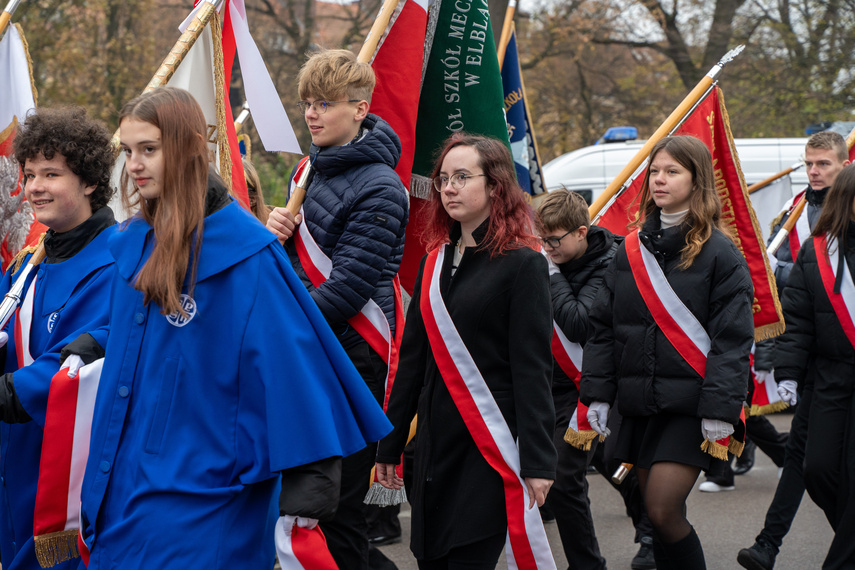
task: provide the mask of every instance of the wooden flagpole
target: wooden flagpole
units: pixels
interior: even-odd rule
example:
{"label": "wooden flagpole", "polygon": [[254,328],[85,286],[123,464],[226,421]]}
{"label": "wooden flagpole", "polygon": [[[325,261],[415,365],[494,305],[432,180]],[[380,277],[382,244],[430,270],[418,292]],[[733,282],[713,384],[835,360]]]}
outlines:
{"label": "wooden flagpole", "polygon": [[0,36],[1,36],[10,23],[11,17],[14,12],[17,8],[21,0],[10,0],[7,4],[2,13],[0,13]]}
{"label": "wooden flagpole", "polygon": [[501,71],[505,54],[510,38],[512,31],[513,20],[517,3],[517,0],[509,0],[509,2],[503,22],[503,26],[497,50],[497,54],[499,66],[499,70]]}
{"label": "wooden flagpole", "polygon": [[[382,7],[363,44],[357,57],[359,63],[370,63],[376,51],[378,45],[400,1],[408,0],[384,0]],[[308,160],[285,206],[295,216],[299,213],[306,194],[306,190],[312,179],[313,175],[311,164]]]}
{"label": "wooden flagpole", "polygon": [[711,88],[724,66],[743,51],[745,45],[740,45],[727,53],[704,77],[692,90],[647,141],[632,159],[589,208],[591,219],[595,218],[603,209],[605,205],[625,187],[628,180],[648,156],[653,146],[661,139],[669,134],[690,113],[692,109],[705,95]]}

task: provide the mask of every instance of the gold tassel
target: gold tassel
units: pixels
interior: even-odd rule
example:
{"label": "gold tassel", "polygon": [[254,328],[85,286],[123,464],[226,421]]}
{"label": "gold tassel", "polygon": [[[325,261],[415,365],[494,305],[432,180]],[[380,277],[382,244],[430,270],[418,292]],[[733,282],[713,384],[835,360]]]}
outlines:
{"label": "gold tassel", "polygon": [[748,416],[758,416],[773,413],[787,409],[789,404],[780,400],[771,404],[761,405],[752,404],[748,411]]}
{"label": "gold tassel", "polygon": [[707,453],[715,458],[726,461],[728,460],[728,447],[725,446],[716,442],[711,442],[705,439],[701,446],[701,450],[706,453]]}
{"label": "gold tassel", "polygon": [[77,544],[78,538],[78,529],[61,531],[40,535],[34,537],[34,547],[38,562],[42,568],[49,568],[65,561],[80,557]]}
{"label": "gold tassel", "polygon": [[730,435],[728,447],[729,452],[736,456],[736,457],[740,457],[744,449],[745,443],[739,441],[731,436]]}
{"label": "gold tassel", "polygon": [[[564,437],[565,442],[578,449],[584,451],[589,451],[591,448],[593,440],[599,435],[594,431],[587,431],[579,432],[570,427],[568,427]],[[601,442],[605,439],[601,437]]]}
{"label": "gold tassel", "polygon": [[22,266],[26,256],[37,251],[39,247],[45,239],[45,233],[42,233],[38,241],[35,245],[28,246],[19,251],[13,259],[7,269],[11,269],[11,274],[14,275],[20,268]]}

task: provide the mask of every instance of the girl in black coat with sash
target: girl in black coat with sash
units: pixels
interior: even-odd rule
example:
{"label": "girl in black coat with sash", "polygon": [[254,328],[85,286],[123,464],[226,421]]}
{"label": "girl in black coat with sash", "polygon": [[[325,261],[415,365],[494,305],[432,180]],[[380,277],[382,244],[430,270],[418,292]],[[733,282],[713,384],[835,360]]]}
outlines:
{"label": "girl in black coat with sash", "polygon": [[[377,459],[378,481],[388,488],[399,489],[404,483],[395,472],[414,414],[418,413],[412,488],[406,490],[413,509],[411,547],[421,569],[472,568],[494,569],[509,534],[513,546],[517,538],[531,547],[512,549],[518,568],[555,568],[537,507],[542,505],[555,476],[557,456],[552,441],[554,412],[550,389],[552,370],[551,340],[552,326],[547,260],[538,252],[528,208],[515,181],[512,158],[506,147],[494,138],[455,134],[447,143],[434,170],[434,192],[426,235],[429,254],[422,262],[407,315],[400,354],[400,365],[386,412],[395,430],[380,442]],[[507,468],[483,449],[491,447],[485,433],[472,428],[488,417],[496,420],[517,458],[515,467]],[[482,382],[461,392],[456,372],[466,381],[483,376]],[[487,405],[476,413],[465,405],[467,394]],[[462,369],[466,357],[471,357],[474,368]],[[449,359],[447,353],[456,351],[459,356]]]}
{"label": "girl in black coat with sash", "polygon": [[588,419],[595,430],[607,436],[606,420],[616,399],[623,419],[614,455],[635,465],[654,532],[654,546],[657,568],[686,570],[706,568],[702,546],[685,514],[685,501],[701,470],[709,467],[711,456],[701,450],[733,434],[746,395],[750,350],[753,340],[752,287],[747,263],[721,225],[721,206],[714,185],[714,175],[710,153],[702,142],[688,135],[662,138],[652,149],[641,193],[637,230],[627,236],[605,276],[603,288],[591,314],[592,331],[585,348],[580,399],[589,406]]}
{"label": "girl in black coat with sash", "polygon": [[848,310],[855,311],[855,288],[852,284],[855,265],[855,166],[847,166],[836,177],[810,239],[805,242],[790,273],[782,301],[787,331],[777,339],[775,365],[778,381],[790,380],[812,386],[804,469],[805,486],[811,497],[823,510],[836,534],[822,568],[838,569],[855,567],[855,408],[855,325]]}

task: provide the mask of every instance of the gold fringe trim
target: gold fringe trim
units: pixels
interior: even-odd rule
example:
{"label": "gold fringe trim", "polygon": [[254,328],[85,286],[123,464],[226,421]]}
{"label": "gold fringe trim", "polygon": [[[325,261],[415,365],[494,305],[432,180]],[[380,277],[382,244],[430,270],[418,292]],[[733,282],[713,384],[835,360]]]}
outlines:
{"label": "gold fringe trim", "polygon": [[[765,250],[766,248],[762,238],[763,235],[748,194],[739,158],[735,148],[728,113],[726,109],[723,90],[719,86],[719,110],[725,130],[727,139],[733,159],[737,167],[738,176],[740,181],[740,189],[748,210],[755,236],[760,249]],[[768,258],[765,254],[763,257],[766,275],[766,279],[771,291],[776,315],[778,320],[772,323],[755,328],[755,340],[762,340],[782,334],[784,330],[784,320],[776,283]]]}
{"label": "gold fringe trim", "polygon": [[748,416],[758,416],[777,412],[789,408],[789,404],[783,401],[778,401],[774,403],[765,405],[760,405],[752,404],[748,411]]}
{"label": "gold fringe trim", "polygon": [[701,450],[717,459],[728,461],[728,448],[716,442],[711,442],[705,439],[701,446]]}
{"label": "gold fringe trim", "polygon": [[736,457],[740,457],[745,447],[745,443],[737,440],[732,437],[730,437],[728,448],[729,452],[736,456]]}
{"label": "gold fringe trim", "polygon": [[717,459],[728,461],[728,451],[738,457],[742,455],[745,443],[737,440],[730,436],[727,447],[717,442],[711,442],[708,440],[704,440],[700,447],[702,451]]}
{"label": "gold fringe trim", "polygon": [[[20,37],[26,56],[29,72],[31,88],[35,105],[38,109],[38,94],[34,79],[32,60],[29,53],[28,43],[24,34],[23,29],[19,23],[15,23],[14,25]],[[22,123],[25,117],[20,117]]]}
{"label": "gold fringe trim", "polygon": [[9,267],[6,269],[11,269],[11,274],[14,275],[21,267],[27,255],[35,253],[44,240],[46,234],[42,233],[37,243],[33,245],[25,247],[19,251],[10,263]]}
{"label": "gold fringe trim", "polygon": [[78,549],[78,530],[65,530],[41,535],[34,536],[34,546],[37,559],[42,568],[49,568],[65,561],[80,557]]}
{"label": "gold fringe trim", "polygon": [[227,133],[225,105],[226,104],[224,66],[222,51],[222,23],[216,10],[209,25],[211,30],[214,56],[214,83],[217,130],[217,148],[220,168],[219,172],[229,193],[234,196],[232,181],[232,165]]}
{"label": "gold fringe trim", "polygon": [[[584,451],[588,451],[591,449],[593,440],[597,438],[598,434],[594,430],[579,432],[570,427],[568,427],[563,438],[565,442],[578,449]],[[604,437],[600,437],[600,441],[604,441]]]}

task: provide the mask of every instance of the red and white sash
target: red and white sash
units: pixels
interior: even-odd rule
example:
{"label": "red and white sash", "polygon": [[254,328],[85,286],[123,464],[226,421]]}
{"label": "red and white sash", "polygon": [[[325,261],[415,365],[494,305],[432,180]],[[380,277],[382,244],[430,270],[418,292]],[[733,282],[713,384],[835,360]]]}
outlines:
{"label": "red and white sash", "polygon": [[46,568],[80,555],[78,536],[80,508],[80,493],[89,451],[90,435],[94,407],[103,361],[100,359],[88,365],[82,366],[74,377],[69,377],[67,365],[55,374],[51,382],[47,405],[34,515],[34,539],[36,555],[42,567]]}
{"label": "red and white sash", "polygon": [[[580,384],[583,350],[580,344],[568,340],[558,325],[553,320],[553,335],[551,345],[554,358],[559,367],[574,383],[579,392]],[[584,405],[579,398],[563,440],[581,450],[588,451],[591,447],[591,443],[597,436],[587,419],[588,406]]]}
{"label": "red and white sash", "polygon": [[[396,275],[393,282],[396,331],[393,339],[390,325],[383,311],[374,300],[370,299],[358,314],[350,318],[348,322],[361,337],[366,340],[370,347],[382,357],[388,368],[387,373],[383,406],[384,412],[388,405],[388,401],[398,364],[398,356],[404,325],[403,303],[399,280]],[[320,248],[309,231],[305,222],[298,225],[298,231],[293,237],[300,263],[314,287],[318,287],[328,279],[332,269],[332,262]],[[298,177],[307,160],[303,159],[295,172],[294,180]]]}
{"label": "red and white sash", "polygon": [[283,570],[339,570],[328,548],[325,537],[314,519],[308,519],[286,515],[279,518],[275,526],[275,546],[280,565]]}
{"label": "red and white sash", "polygon": [[[804,208],[795,225],[788,235],[788,240],[790,247],[792,261],[795,261],[802,245],[809,237],[811,233],[807,212],[807,208]],[[802,191],[794,197],[789,206],[789,211],[792,212],[792,207],[801,197],[806,191]]]}
{"label": "red and white sash", "polygon": [[651,313],[656,323],[669,341],[686,361],[701,377],[705,376],[706,357],[710,349],[711,342],[707,332],[670,286],[664,273],[653,254],[640,244],[637,231],[629,234],[625,239],[625,246],[630,266],[637,286],[648,309]]}
{"label": "red and white sash", "polygon": [[[664,272],[652,253],[640,244],[637,230],[625,237],[625,246],[631,270],[636,284],[647,307],[656,323],[668,340],[685,360],[701,377],[705,377],[706,359],[711,347],[711,341],[707,332],[670,286]],[[713,442],[704,441],[701,446],[702,450],[720,459],[727,460],[728,449],[737,455],[741,454],[744,445],[745,429],[743,408],[740,413],[740,419],[733,435]]]}
{"label": "red and white sash", "polygon": [[30,341],[30,333],[33,317],[34,298],[36,287],[37,277],[34,277],[21,304],[16,310],[15,328],[14,331],[17,362],[19,368],[30,364],[35,360],[31,355],[29,347]]}
{"label": "red and white sash", "polygon": [[509,568],[532,569],[556,569],[538,508],[528,508],[529,496],[524,480],[520,476],[520,459],[517,445],[494,398],[448,313],[439,289],[440,275],[444,257],[444,247],[439,247],[428,254],[423,276],[428,285],[427,291],[423,291],[420,306],[431,348],[440,373],[467,428],[481,453],[493,469],[502,477],[508,525],[506,552]]}
{"label": "red and white sash", "polygon": [[[844,255],[842,270],[843,274],[841,280],[840,293],[833,292],[838,264],[838,256],[841,255],[838,240],[834,239],[827,241],[827,236],[814,236],[814,242],[818,267],[823,285],[835,313],[846,336],[855,349],[855,287]],[[828,249],[828,257],[824,254]]]}

